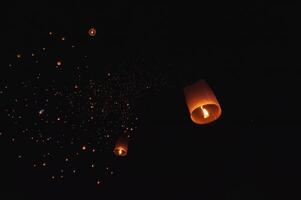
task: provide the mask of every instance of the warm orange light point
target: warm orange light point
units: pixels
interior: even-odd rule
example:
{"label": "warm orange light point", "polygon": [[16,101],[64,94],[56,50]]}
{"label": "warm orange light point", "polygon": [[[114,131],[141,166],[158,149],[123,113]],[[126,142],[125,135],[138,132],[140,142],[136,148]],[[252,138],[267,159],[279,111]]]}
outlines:
{"label": "warm orange light point", "polygon": [[94,28],[90,28],[88,32],[91,37],[92,35],[92,37],[96,35],[96,29]]}
{"label": "warm orange light point", "polygon": [[128,151],[128,143],[127,138],[123,137],[120,137],[117,141],[115,145],[114,151],[113,151],[115,155],[120,156],[126,156]]}

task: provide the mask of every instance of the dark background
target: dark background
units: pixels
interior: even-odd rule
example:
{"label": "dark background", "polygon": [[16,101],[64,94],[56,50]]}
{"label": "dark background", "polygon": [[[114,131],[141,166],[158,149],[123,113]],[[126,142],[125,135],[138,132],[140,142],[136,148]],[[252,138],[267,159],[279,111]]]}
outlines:
{"label": "dark background", "polygon": [[[97,27],[97,37],[94,41],[95,54],[99,54],[102,63],[122,64],[135,62],[138,58],[147,63],[155,63],[164,69],[170,67],[170,79],[178,75],[181,81],[174,87],[168,87],[156,95],[146,94],[137,104],[137,110],[143,115],[137,136],[132,144],[129,156],[121,162],[116,161],[120,166],[120,173],[109,180],[100,188],[85,183],[71,180],[56,184],[51,183],[25,164],[20,164],[15,158],[15,147],[0,139],[0,155],[2,159],[0,171],[0,189],[1,199],[144,199],[245,199],[271,199],[276,198],[289,199],[296,198],[300,189],[300,125],[299,68],[297,31],[298,25],[296,3],[273,3],[268,1],[232,2],[227,1],[195,4],[183,3],[135,3],[111,1],[110,3],[85,1],[62,2],[42,1],[33,3],[10,1],[1,7],[1,22],[2,28],[1,47],[3,65],[9,62],[9,56],[15,55],[15,49],[21,47],[33,48],[39,44],[33,33],[42,33],[51,30],[64,32],[81,40],[91,26]],[[182,87],[201,78],[206,79],[219,99],[223,110],[222,118],[207,126],[198,126],[190,122],[182,91]],[[1,71],[1,80],[12,78],[6,77]]]}

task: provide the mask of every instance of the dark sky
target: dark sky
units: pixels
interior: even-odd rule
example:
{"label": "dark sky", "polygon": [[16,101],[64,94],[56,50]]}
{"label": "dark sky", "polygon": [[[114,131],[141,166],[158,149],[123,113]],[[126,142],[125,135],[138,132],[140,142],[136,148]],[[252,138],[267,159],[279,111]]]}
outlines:
{"label": "dark sky", "polygon": [[[63,51],[65,57],[89,54],[93,58],[90,64],[95,77],[99,76],[99,81],[103,81],[104,66],[110,65],[112,70],[118,74],[122,67],[135,64],[143,70],[156,71],[147,77],[156,78],[156,73],[163,74],[167,82],[160,90],[143,94],[134,104],[135,110],[141,116],[136,135],[130,144],[129,156],[121,159],[110,158],[118,171],[116,175],[108,178],[100,187],[90,183],[88,177],[70,178],[63,181],[53,183],[46,178],[49,172],[32,169],[30,158],[19,161],[15,156],[21,151],[28,152],[40,150],[26,150],[28,144],[12,145],[7,137],[0,137],[0,154],[2,158],[0,174],[0,187],[1,199],[161,199],[194,199],[261,200],[279,198],[292,199],[300,189],[301,168],[300,151],[300,85],[297,34],[297,3],[274,3],[266,1],[234,2],[218,2],[194,4],[174,3],[134,3],[111,1],[109,3],[85,1],[61,2],[43,1],[34,3],[11,1],[2,6],[1,19],[2,29],[1,38],[2,66],[0,70],[1,87],[16,79],[22,79],[27,72],[12,75],[6,65],[16,60],[16,52],[21,51],[28,54],[35,48],[41,47],[45,44],[54,46],[45,35],[50,31],[58,32],[70,37],[83,47],[83,51],[70,55],[68,51]],[[199,79],[205,79],[213,89],[222,107],[223,113],[220,119],[209,125],[199,126],[191,122],[184,100],[183,87]],[[97,28],[97,37],[91,41],[87,36],[87,30],[91,27]],[[12,129],[1,114],[0,131]],[[2,113],[6,105],[0,105]]]}

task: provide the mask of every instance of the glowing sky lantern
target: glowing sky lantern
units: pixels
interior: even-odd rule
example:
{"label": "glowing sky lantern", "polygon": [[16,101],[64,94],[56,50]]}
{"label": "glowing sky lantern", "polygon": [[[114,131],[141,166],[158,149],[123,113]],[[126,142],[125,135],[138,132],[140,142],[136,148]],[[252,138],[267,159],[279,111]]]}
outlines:
{"label": "glowing sky lantern", "polygon": [[88,32],[90,36],[94,37],[96,34],[96,29],[94,28],[90,28]]}
{"label": "glowing sky lantern", "polygon": [[124,137],[120,137],[117,141],[115,145],[114,152],[115,155],[120,156],[126,156],[128,152],[128,139]]}
{"label": "glowing sky lantern", "polygon": [[211,89],[207,83],[203,80],[199,80],[199,81],[195,83],[184,88],[184,92],[186,101],[190,114],[191,120],[197,124],[207,124],[214,121],[220,117],[222,112],[220,106],[216,97]]}
{"label": "glowing sky lantern", "polygon": [[62,64],[62,63],[59,59],[56,64],[58,65],[56,66],[61,66]]}

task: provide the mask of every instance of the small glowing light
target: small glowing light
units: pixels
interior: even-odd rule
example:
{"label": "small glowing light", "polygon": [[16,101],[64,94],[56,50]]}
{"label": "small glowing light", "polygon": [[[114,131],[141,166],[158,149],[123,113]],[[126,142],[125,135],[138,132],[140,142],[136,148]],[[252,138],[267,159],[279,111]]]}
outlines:
{"label": "small glowing light", "polygon": [[42,115],[43,114],[45,110],[43,109],[42,109],[37,113],[40,115]]}
{"label": "small glowing light", "polygon": [[100,185],[101,181],[97,181],[97,185]]}
{"label": "small glowing light", "polygon": [[50,32],[49,31],[49,35],[52,35],[54,33]]}
{"label": "small glowing light", "polygon": [[17,58],[21,58],[21,54],[17,54]]}
{"label": "small glowing light", "polygon": [[184,89],[184,93],[186,102],[190,115],[191,120],[195,123],[199,125],[209,124],[210,123],[216,120],[220,117],[222,112],[221,107],[214,93],[208,84],[205,80],[199,80],[197,82],[187,86]]}
{"label": "small glowing light", "polygon": [[62,62],[61,61],[57,61],[56,65],[57,63],[57,66],[61,66],[62,64]]}
{"label": "small glowing light", "polygon": [[82,146],[82,150],[86,150],[88,148],[85,146],[86,145]]}
{"label": "small glowing light", "polygon": [[119,149],[118,154],[120,155],[124,154],[123,153],[122,149]]}
{"label": "small glowing light", "polygon": [[63,37],[61,39],[62,41],[66,41],[64,40],[67,38]]}
{"label": "small glowing light", "polygon": [[90,36],[94,37],[96,34],[96,29],[94,28],[90,28],[88,32]]}
{"label": "small glowing light", "polygon": [[209,117],[209,113],[205,108],[201,107],[204,117],[204,118],[208,118]]}

